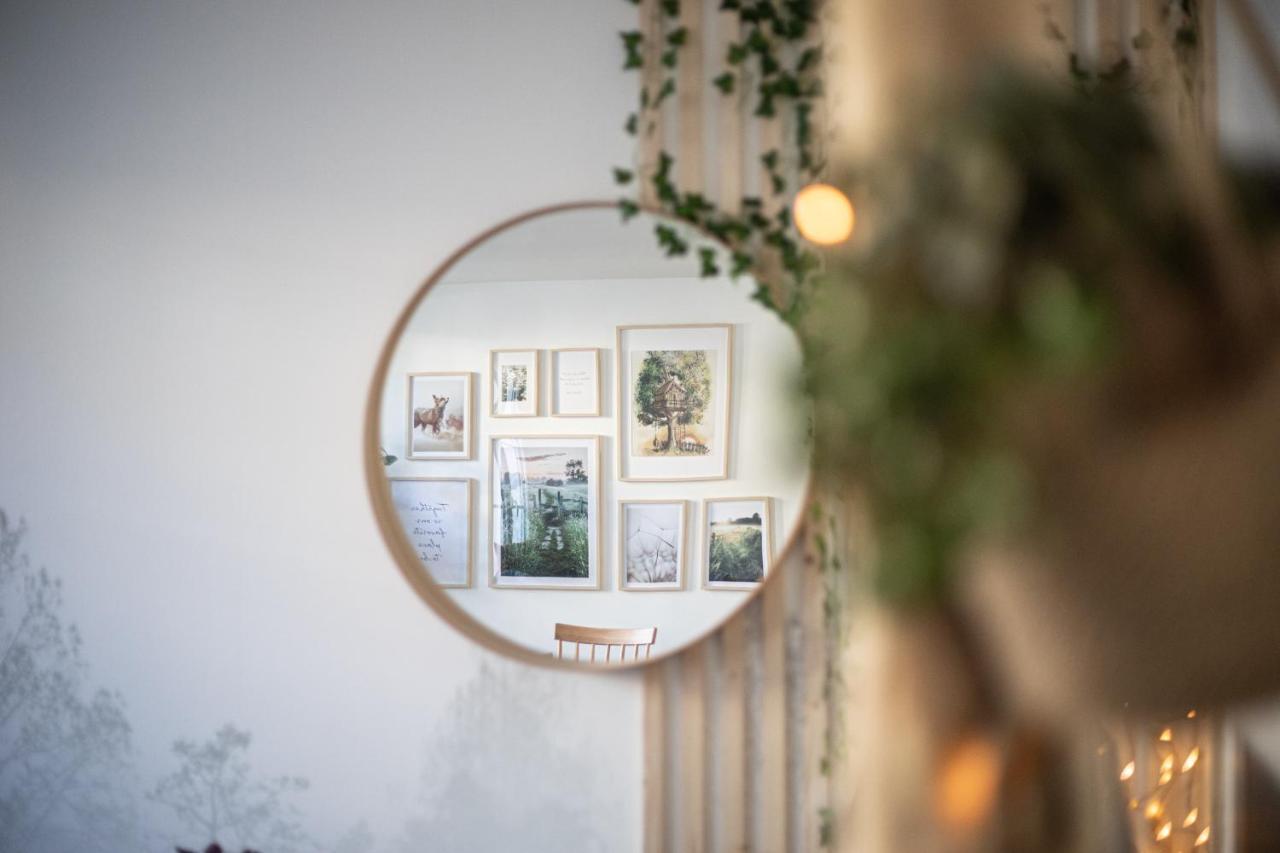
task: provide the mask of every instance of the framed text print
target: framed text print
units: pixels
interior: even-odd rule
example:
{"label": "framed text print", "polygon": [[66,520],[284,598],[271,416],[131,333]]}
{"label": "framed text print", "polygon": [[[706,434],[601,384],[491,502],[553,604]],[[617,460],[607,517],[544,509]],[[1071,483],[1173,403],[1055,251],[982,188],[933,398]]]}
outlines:
{"label": "framed text print", "polygon": [[599,502],[599,436],[509,436],[492,438],[490,466],[489,584],[496,587],[525,588],[599,589],[601,580],[599,547],[601,522]]}
{"label": "framed text print", "polygon": [[441,587],[469,587],[471,583],[471,530],[472,480],[428,477],[390,477],[389,482],[392,501],[406,536],[432,580]]}
{"label": "framed text print", "polygon": [[728,475],[729,416],[731,411],[733,326],[726,324],[707,325],[625,326],[617,327],[618,477],[626,481],[665,481],[725,479]]}
{"label": "framed text print", "polygon": [[551,415],[557,417],[597,417],[601,415],[600,349],[591,348],[567,348],[550,350],[551,396]]}

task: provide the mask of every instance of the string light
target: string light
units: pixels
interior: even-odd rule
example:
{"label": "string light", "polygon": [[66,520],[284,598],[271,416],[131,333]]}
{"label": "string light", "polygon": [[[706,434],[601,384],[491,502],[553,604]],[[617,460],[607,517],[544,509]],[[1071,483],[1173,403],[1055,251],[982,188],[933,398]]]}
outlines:
{"label": "string light", "polygon": [[1190,709],[1186,715],[1187,719],[1195,719],[1197,715],[1197,711],[1194,709]]}
{"label": "string light", "polygon": [[1210,838],[1210,827],[1206,826],[1197,838],[1194,846],[1198,847],[1206,845]]}
{"label": "string light", "polygon": [[1158,830],[1155,836],[1155,840],[1162,841],[1170,837],[1172,830],[1172,822],[1165,822]]}
{"label": "string light", "polygon": [[1173,732],[1171,727],[1165,727],[1158,738],[1162,742],[1171,742],[1173,738]]}
{"label": "string light", "polygon": [[1183,763],[1181,769],[1184,774],[1194,768],[1198,760],[1200,752],[1198,745],[1190,751]]}
{"label": "string light", "polygon": [[802,188],[797,194],[793,203],[793,216],[797,230],[807,240],[813,243],[826,246],[835,245],[847,240],[854,230],[855,214],[852,204],[846,195],[838,189],[827,184],[815,183]]}
{"label": "string light", "polygon": [[1198,816],[1198,808],[1193,808],[1186,816],[1182,824],[1182,828],[1189,828],[1196,823]]}
{"label": "string light", "polygon": [[1146,818],[1150,820],[1154,820],[1160,817],[1164,811],[1163,803],[1156,799],[1153,799],[1149,801],[1144,813]]}
{"label": "string light", "polygon": [[1119,777],[1121,781],[1127,781],[1133,777],[1136,770],[1136,766],[1134,761],[1129,761],[1122,769]]}

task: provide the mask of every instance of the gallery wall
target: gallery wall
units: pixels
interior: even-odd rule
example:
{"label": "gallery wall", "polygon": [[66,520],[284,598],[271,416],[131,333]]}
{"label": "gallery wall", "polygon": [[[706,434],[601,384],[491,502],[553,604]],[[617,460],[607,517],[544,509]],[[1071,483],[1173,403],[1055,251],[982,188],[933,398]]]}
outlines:
{"label": "gallery wall", "polygon": [[[806,413],[798,398],[800,355],[797,339],[776,316],[747,298],[753,284],[722,279],[676,278],[509,281],[450,281],[433,289],[417,311],[396,352],[383,398],[381,445],[399,460],[386,470],[390,476],[422,475],[473,478],[476,490],[473,512],[473,579],[469,589],[452,589],[447,593],[473,617],[519,643],[544,653],[553,650],[552,633],[555,622],[605,627],[659,627],[655,654],[679,647],[717,624],[750,594],[744,591],[701,588],[705,565],[702,499],[762,495],[772,498],[772,541],[778,551],[797,523],[807,486]],[[730,323],[734,326],[734,378],[730,414],[729,478],[694,482],[621,482],[617,476],[615,327],[621,324]],[[601,435],[601,590],[492,589],[486,581],[489,569],[490,435]],[[618,588],[618,503],[620,499],[686,499],[686,581],[684,590],[636,592]],[[474,372],[477,437],[474,459],[468,461],[408,460],[406,451],[406,373],[424,370]],[[602,349],[602,418],[549,418],[551,383],[549,349],[555,347],[596,347]],[[489,417],[489,349],[541,349],[541,417],[497,418]],[[616,214],[601,211],[598,215],[617,228]]]}

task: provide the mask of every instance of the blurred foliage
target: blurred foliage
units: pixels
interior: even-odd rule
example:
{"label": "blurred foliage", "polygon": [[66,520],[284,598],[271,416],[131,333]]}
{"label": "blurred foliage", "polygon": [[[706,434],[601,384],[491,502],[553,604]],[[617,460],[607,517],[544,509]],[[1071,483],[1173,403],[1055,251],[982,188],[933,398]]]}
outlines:
{"label": "blurred foliage", "polygon": [[[1216,257],[1223,247],[1187,192],[1187,182],[1130,91],[1121,86],[1064,87],[1004,69],[991,74],[968,101],[934,114],[894,147],[894,155],[855,180],[874,213],[874,236],[856,252],[834,258],[817,305],[799,324],[807,362],[807,389],[815,403],[818,470],[864,489],[876,534],[875,582],[888,600],[907,602],[940,595],[956,571],[962,548],[977,535],[1017,532],[1035,505],[1034,479],[1019,443],[1050,394],[1095,384],[1114,392],[1106,404],[1131,415],[1179,396],[1200,372],[1224,376],[1248,362],[1250,342],[1231,317],[1231,288]],[[1262,324],[1274,329],[1274,293],[1254,300],[1271,314]],[[1247,208],[1259,222],[1266,205],[1255,191]]]}

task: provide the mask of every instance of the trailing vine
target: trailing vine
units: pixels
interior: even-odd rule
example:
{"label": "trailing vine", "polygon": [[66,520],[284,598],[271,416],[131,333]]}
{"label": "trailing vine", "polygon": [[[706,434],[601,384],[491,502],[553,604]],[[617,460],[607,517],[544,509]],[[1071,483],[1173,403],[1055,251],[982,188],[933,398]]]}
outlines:
{"label": "trailing vine", "polygon": [[[785,119],[791,131],[783,146],[765,151],[759,158],[772,196],[781,196],[816,178],[825,167],[814,122],[815,105],[824,92],[820,72],[822,49],[816,40],[818,4],[815,0],[723,0],[720,10],[736,13],[743,38],[729,45],[718,70],[709,80],[722,97],[748,97],[752,116],[760,120]],[[621,186],[648,181],[661,211],[714,237],[729,248],[727,270],[722,270],[717,248],[710,244],[694,246],[696,239],[665,223],[654,225],[658,246],[670,257],[686,256],[696,249],[701,277],[715,277],[727,272],[734,280],[751,273],[757,284],[753,297],[794,326],[811,300],[820,264],[818,256],[800,241],[794,229],[788,204],[771,211],[761,196],[745,196],[728,205],[718,204],[702,193],[682,190],[674,179],[675,157],[663,148],[650,172],[641,174],[639,169],[614,168],[614,181]],[[677,26],[681,0],[661,0],[662,42],[651,51],[663,71],[656,92],[642,85],[637,110],[628,115],[624,127],[633,136],[651,136],[658,131],[657,115],[667,100],[676,95],[678,59],[690,36],[686,27]],[[623,69],[639,71],[645,68],[647,46],[642,31],[622,31]],[[624,220],[639,213],[639,204],[630,197],[618,201]]]}

